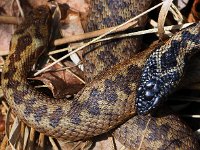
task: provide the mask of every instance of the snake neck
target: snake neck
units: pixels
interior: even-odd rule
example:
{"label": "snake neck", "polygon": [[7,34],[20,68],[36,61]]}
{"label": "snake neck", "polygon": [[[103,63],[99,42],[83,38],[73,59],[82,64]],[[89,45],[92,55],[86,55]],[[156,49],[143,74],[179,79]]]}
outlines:
{"label": "snake neck", "polygon": [[184,75],[186,67],[191,57],[195,54],[200,51],[200,23],[196,23],[198,24],[193,25],[178,33],[168,41],[166,42],[165,46],[162,46],[154,51],[149,57],[146,62],[144,66],[137,94],[136,102],[139,114],[146,114],[157,108],[160,104],[164,102],[165,98],[175,90],[176,90],[181,80]]}

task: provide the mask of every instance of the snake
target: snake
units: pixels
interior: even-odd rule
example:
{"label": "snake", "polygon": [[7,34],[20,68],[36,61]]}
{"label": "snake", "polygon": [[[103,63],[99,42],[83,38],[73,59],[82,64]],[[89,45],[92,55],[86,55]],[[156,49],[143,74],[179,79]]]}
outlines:
{"label": "snake", "polygon": [[[38,58],[45,50],[49,46],[51,27],[51,10],[46,6],[40,6],[32,11],[32,12],[17,29],[12,37],[10,48],[10,53],[5,62],[1,79],[2,87],[5,97],[9,105],[18,118],[24,122],[24,123],[38,131],[50,136],[60,139],[71,141],[85,140],[109,131],[117,127],[122,124],[122,127],[115,131],[124,131],[123,124],[125,122],[125,126],[131,124],[137,112],[136,105],[136,96],[141,83],[142,74],[146,69],[146,65],[150,57],[157,56],[155,52],[163,49],[168,50],[173,46],[173,41],[178,41],[179,43],[184,43],[184,48],[174,46],[173,49],[178,50],[182,50],[183,55],[189,57],[188,54],[192,52],[191,49],[199,49],[199,23],[181,31],[171,38],[162,46],[155,48],[151,48],[131,56],[131,58],[113,65],[110,69],[103,71],[97,75],[77,94],[73,100],[63,99],[55,99],[44,94],[38,91],[28,82],[28,78],[32,72],[32,69]],[[190,142],[182,143],[193,149],[197,147],[196,140],[192,136],[191,131],[178,120],[174,125],[175,126],[179,125],[179,129],[184,128],[187,133],[191,138]],[[135,124],[142,128],[140,122],[135,121]],[[157,121],[153,121],[153,123],[162,122],[164,121],[158,119]],[[169,134],[169,139],[174,136],[173,133]],[[149,131],[154,130],[154,128],[149,128]],[[179,61],[185,62],[185,58]],[[136,133],[135,137],[140,137]],[[158,141],[163,141],[165,140],[158,139]],[[164,119],[167,124],[166,118]]]}

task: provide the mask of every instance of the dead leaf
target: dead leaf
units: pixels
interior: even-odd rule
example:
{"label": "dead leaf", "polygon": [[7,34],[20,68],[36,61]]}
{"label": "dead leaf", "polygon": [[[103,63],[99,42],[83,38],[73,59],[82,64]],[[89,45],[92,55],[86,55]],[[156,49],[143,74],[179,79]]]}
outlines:
{"label": "dead leaf", "polygon": [[[43,82],[44,84],[48,86],[48,87],[52,92],[55,98],[62,98],[66,96],[66,95],[70,95],[75,94],[81,90],[84,86],[84,84],[71,73],[65,70],[63,71],[57,71],[47,72],[38,77],[35,77],[34,80],[39,80]],[[73,65],[74,64],[68,61],[69,62],[65,62],[65,65],[69,67],[71,67],[72,72],[74,72],[79,75],[82,79],[83,77],[83,72],[79,69]],[[56,64],[50,69],[52,70],[56,70],[61,69],[60,65]]]}
{"label": "dead leaf", "polygon": [[188,22],[196,22],[200,21],[200,0],[195,0],[191,9],[191,11],[188,17]]}

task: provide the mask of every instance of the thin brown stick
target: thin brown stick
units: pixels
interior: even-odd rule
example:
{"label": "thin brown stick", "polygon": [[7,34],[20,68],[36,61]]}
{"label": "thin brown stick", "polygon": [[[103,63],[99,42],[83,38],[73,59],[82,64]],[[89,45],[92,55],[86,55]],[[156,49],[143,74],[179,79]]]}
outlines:
{"label": "thin brown stick", "polygon": [[[125,34],[113,36],[107,38],[103,38],[92,43],[90,44],[94,44],[100,42],[116,39],[130,37],[141,35],[153,33],[157,33],[158,32],[158,28],[154,27],[153,29],[141,30],[140,30],[136,32],[132,32]],[[177,25],[165,26],[164,28],[165,32],[169,34],[170,33],[169,31],[176,29],[181,29],[186,27],[192,24],[193,23],[186,23],[184,24]],[[51,55],[66,51],[75,49],[83,45],[84,45],[84,43],[81,45],[82,44],[71,47],[69,47],[61,49],[56,50],[48,53],[50,54],[48,55]],[[46,71],[50,71],[52,70],[48,70]],[[73,39],[73,36],[72,37]]]}
{"label": "thin brown stick", "polygon": [[39,140],[38,145],[40,149],[44,149],[44,143],[45,137],[44,133],[40,133],[39,138]]}
{"label": "thin brown stick", "polygon": [[[100,29],[102,30],[97,30],[95,31],[82,34],[70,36],[64,38],[58,39],[54,41],[54,45],[56,46],[68,43],[76,42],[79,41],[92,38],[99,36],[106,33],[115,28],[116,27],[109,27],[111,28]],[[137,25],[137,21],[133,21],[135,22],[131,22],[127,24],[122,27],[117,29],[118,30],[116,30],[112,32],[114,33],[118,32],[123,31],[129,28],[129,27]]]}
{"label": "thin brown stick", "polygon": [[30,131],[29,142],[28,140],[29,144],[28,142],[28,147],[30,150],[35,149],[32,147],[34,147],[35,133],[35,129],[33,128],[32,127]]}
{"label": "thin brown stick", "polygon": [[19,25],[21,23],[21,19],[17,17],[9,16],[0,16],[0,23],[3,24],[12,24]]}

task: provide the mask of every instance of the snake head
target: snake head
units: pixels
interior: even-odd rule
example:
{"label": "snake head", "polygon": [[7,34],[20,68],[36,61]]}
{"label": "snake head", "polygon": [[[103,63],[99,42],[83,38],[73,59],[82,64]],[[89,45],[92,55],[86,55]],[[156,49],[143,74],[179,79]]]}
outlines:
{"label": "snake head", "polygon": [[164,99],[165,89],[164,82],[158,78],[151,78],[143,82],[144,79],[142,79],[142,81],[137,90],[136,105],[138,114],[142,114],[142,115],[146,114],[152,110],[154,110],[165,98]]}
{"label": "snake head", "polygon": [[168,59],[168,50],[166,54],[165,52],[160,58],[160,52],[158,51],[159,49],[154,52],[151,55],[147,60],[144,66],[140,79],[137,90],[136,97],[136,101],[137,113],[143,115],[148,113],[157,108],[161,105],[169,94],[173,92],[180,80],[180,70],[177,70],[178,67],[174,67],[173,63],[175,62],[173,61],[170,56],[170,60],[165,58],[166,55]]}

